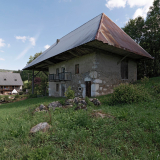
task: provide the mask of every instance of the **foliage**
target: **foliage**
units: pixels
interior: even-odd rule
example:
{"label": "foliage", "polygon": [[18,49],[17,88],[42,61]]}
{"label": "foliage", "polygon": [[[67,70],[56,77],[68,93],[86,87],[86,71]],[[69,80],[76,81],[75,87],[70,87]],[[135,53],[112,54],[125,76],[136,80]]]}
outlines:
{"label": "foliage", "polygon": [[10,101],[9,96],[5,95],[4,98],[5,101]]}
{"label": "foliage", "polygon": [[160,94],[160,84],[155,84],[153,87],[154,90],[156,94]]}
{"label": "foliage", "polygon": [[32,94],[30,93],[28,97],[29,98],[37,98],[37,94]]}
{"label": "foliage", "polygon": [[130,84],[120,84],[120,85],[114,88],[114,91],[109,101],[109,104],[113,105],[118,104],[131,104],[137,102],[148,101],[150,100],[150,96],[146,90],[141,86]]}
{"label": "foliage", "polygon": [[94,104],[90,101],[88,97],[86,95],[85,100],[88,106],[90,106],[94,107]]}
{"label": "foliage", "polygon": [[19,98],[19,94],[16,94],[15,97],[15,99]]}
{"label": "foliage", "polygon": [[152,7],[151,5],[149,12],[148,12],[146,20],[145,21],[142,17],[138,17],[134,19],[130,19],[128,23],[126,24],[124,28],[122,28],[124,31],[149,53],[150,53],[153,58],[154,56],[154,60],[150,60],[146,59],[144,60],[140,60],[138,63],[138,79],[139,79],[145,76],[150,77],[154,77],[159,75],[160,73],[160,67],[159,63],[160,59],[160,46],[159,48],[160,40],[160,24],[159,26],[160,20],[160,5],[159,0],[154,0],[153,5]]}
{"label": "foliage", "polygon": [[38,52],[40,53],[36,53],[34,56],[30,56],[29,61],[26,63],[28,64],[32,62],[34,60],[39,56],[43,53],[42,52]]}
{"label": "foliage", "polygon": [[21,91],[20,90],[19,95],[23,95],[23,91]]}
{"label": "foliage", "polygon": [[67,97],[67,99],[73,99],[75,97],[75,93],[71,88],[71,86],[69,86],[66,91],[65,93],[65,97]]}
{"label": "foliage", "polygon": [[141,82],[146,84],[147,83],[149,82],[149,78],[145,76],[143,77],[145,78],[141,78]]}
{"label": "foliage", "polygon": [[[0,105],[0,159],[4,160],[15,159],[89,159],[100,159],[104,160],[109,159],[152,159],[159,159],[160,147],[159,148],[160,140],[160,100],[153,96],[153,100],[146,102],[142,101],[138,103],[122,105],[118,104],[114,106],[110,106],[106,104],[102,104],[99,108],[87,107],[87,110],[74,110],[74,107],[70,108],[59,108],[49,113],[41,112],[34,113],[34,109],[41,104],[47,105],[54,101],[65,101],[65,98],[45,97],[29,99],[13,103]],[[51,119],[51,128],[47,133],[39,132],[33,136],[29,134],[30,129],[37,124],[41,122],[49,122]],[[142,85],[145,89],[150,90],[154,88],[151,88],[152,84],[156,84],[160,83],[160,77],[150,79],[144,84],[140,80],[136,85]],[[96,112],[100,112],[107,115],[109,115],[104,118],[92,116]],[[98,97],[99,100],[110,98],[112,94],[111,95],[101,96]],[[110,114],[113,118],[109,116]]]}

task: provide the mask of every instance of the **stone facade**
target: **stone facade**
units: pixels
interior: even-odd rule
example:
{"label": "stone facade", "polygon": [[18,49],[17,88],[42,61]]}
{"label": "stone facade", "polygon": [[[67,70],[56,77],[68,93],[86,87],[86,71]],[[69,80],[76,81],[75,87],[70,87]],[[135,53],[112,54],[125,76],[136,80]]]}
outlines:
{"label": "stone facade", "polygon": [[[70,81],[49,82],[49,95],[57,97],[62,96],[62,91],[61,86],[64,85],[65,87],[65,91],[70,85],[72,88],[75,92],[75,96],[84,97],[86,96],[86,81],[91,81],[91,95],[92,97],[101,95],[105,95],[113,92],[113,88],[119,84],[122,83],[128,82],[132,82],[137,80],[137,65],[136,61],[132,59],[128,59],[128,79],[122,79],[121,76],[121,61],[120,61],[123,57],[119,56],[115,54],[107,54],[99,53],[93,52],[95,53],[88,54],[81,57],[74,58],[70,60],[66,61],[53,65],[49,66],[49,74],[54,74],[56,73],[56,69],[59,68],[60,73],[63,66],[65,68],[65,72],[71,72],[72,76],[72,80]],[[79,74],[75,74],[75,65],[79,63]],[[56,84],[58,84],[58,91],[56,91]]]}

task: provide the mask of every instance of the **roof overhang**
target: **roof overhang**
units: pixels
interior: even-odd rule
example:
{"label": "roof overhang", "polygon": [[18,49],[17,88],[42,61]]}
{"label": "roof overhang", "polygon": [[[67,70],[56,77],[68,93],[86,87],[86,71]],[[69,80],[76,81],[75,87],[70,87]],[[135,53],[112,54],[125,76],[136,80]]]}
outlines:
{"label": "roof overhang", "polygon": [[49,66],[54,65],[61,62],[70,60],[70,59],[83,56],[84,55],[92,53],[100,53],[120,56],[124,57],[125,56],[129,58],[136,59],[134,60],[143,59],[153,59],[153,57],[146,57],[148,56],[141,55],[130,50],[118,47],[116,47],[112,45],[106,44],[108,43],[103,43],[102,41],[94,40],[90,42],[77,47],[61,53],[45,60],[34,65],[30,67],[23,69],[26,70],[34,70],[32,69],[39,71],[48,71],[49,67]]}

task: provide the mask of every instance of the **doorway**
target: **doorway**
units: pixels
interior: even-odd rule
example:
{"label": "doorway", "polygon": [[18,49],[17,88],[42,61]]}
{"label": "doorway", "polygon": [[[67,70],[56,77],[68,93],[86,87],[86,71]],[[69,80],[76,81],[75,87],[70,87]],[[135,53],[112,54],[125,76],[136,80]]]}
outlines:
{"label": "doorway", "polygon": [[86,81],[86,95],[87,97],[91,97],[91,81]]}

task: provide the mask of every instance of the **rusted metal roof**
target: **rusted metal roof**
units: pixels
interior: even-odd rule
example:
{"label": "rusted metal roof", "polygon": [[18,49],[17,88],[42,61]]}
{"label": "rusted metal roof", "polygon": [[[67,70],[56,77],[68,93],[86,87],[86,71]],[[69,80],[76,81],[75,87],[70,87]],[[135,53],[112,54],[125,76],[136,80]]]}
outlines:
{"label": "rusted metal roof", "polygon": [[106,43],[109,45],[111,45],[118,48],[132,52],[139,55],[153,59],[153,57],[140,46],[129,36],[121,29],[111,20],[103,13],[102,16],[100,24],[99,29],[95,38],[96,39],[99,41],[103,41],[101,42]]}
{"label": "rusted metal roof", "polygon": [[[41,68],[47,68],[48,64],[51,65],[51,63],[53,64],[58,63],[61,61],[71,59],[76,54],[75,50],[79,48],[77,47],[91,46],[95,48],[101,48],[101,47],[105,49],[105,51],[111,52],[123,56],[129,53],[131,58],[139,59],[145,57],[143,58],[148,58],[152,59],[154,58],[141,47],[130,37],[122,30],[112,21],[103,13],[76,29],[60,39],[33,61],[24,68],[22,69],[31,69],[35,68],[39,65],[40,66],[44,66]],[[100,43],[102,44],[97,44]],[[62,59],[60,58],[63,57]]]}

